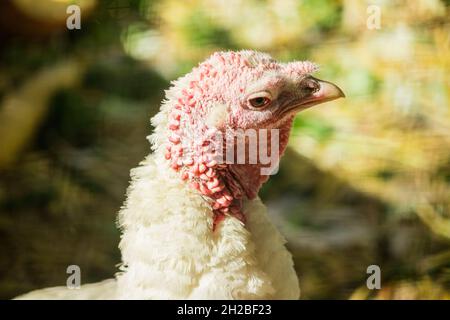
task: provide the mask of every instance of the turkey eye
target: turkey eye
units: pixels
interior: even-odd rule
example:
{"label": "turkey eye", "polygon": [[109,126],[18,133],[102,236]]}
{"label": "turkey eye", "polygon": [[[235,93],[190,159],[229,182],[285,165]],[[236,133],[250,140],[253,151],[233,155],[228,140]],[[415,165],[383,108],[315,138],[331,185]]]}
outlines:
{"label": "turkey eye", "polygon": [[256,98],[249,99],[249,103],[250,103],[252,107],[257,108],[261,108],[267,106],[271,101],[269,98],[265,97],[254,97]]}

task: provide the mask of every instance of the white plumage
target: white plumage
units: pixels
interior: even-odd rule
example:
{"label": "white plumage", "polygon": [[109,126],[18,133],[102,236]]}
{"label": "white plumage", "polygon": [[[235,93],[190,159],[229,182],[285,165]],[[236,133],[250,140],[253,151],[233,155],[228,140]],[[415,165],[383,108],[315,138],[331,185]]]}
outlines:
{"label": "white plumage", "polygon": [[[127,199],[119,214],[118,223],[122,231],[120,246],[122,257],[121,271],[113,279],[93,284],[83,285],[80,290],[58,287],[34,291],[19,297],[19,299],[298,299],[300,293],[298,281],[291,256],[285,247],[285,240],[270,221],[265,207],[258,197],[251,199],[245,196],[240,199],[239,208],[246,222],[227,214],[218,228],[214,229],[214,218],[217,212],[205,196],[180,178],[180,172],[172,168],[165,149],[170,125],[171,112],[182,94],[190,95],[184,91],[192,83],[193,75],[188,75],[176,81],[169,91],[160,111],[152,120],[155,130],[150,139],[154,151],[136,168],[131,171],[132,181],[128,190]],[[215,54],[206,65],[221,61],[225,68],[238,66],[239,72],[233,76],[225,72],[208,70],[207,74],[222,75],[228,81],[235,81],[245,68],[252,72],[261,65],[259,73],[246,74],[246,81],[254,79],[265,84],[264,77],[278,77],[285,71],[287,81],[295,74],[289,88],[304,85],[299,81],[313,69],[309,64],[275,64],[268,56],[249,51]],[[233,112],[238,112],[239,121],[248,115],[230,109],[229,105],[214,98],[208,104],[203,100],[201,108],[211,111],[204,120],[208,126],[222,125]],[[332,97],[330,92],[326,92],[322,102],[329,101]],[[315,92],[308,91],[308,96],[298,95],[298,99],[310,98]],[[261,119],[261,114],[248,113],[256,119]],[[279,82],[272,81],[269,85],[280,86]],[[271,69],[267,71],[264,64],[270,65]],[[274,119],[273,123],[280,123],[280,119]]]}
{"label": "white plumage", "polygon": [[85,285],[79,290],[60,287],[38,290],[19,297],[23,299],[219,299],[272,299],[297,299],[299,295],[299,287],[291,256],[284,246],[285,241],[269,220],[266,209],[259,199],[245,201],[244,211],[247,217],[247,222],[245,226],[237,219],[224,219],[222,227],[211,233],[212,217],[211,210],[202,198],[176,177],[176,173],[169,169],[161,158],[155,154],[148,157],[139,167],[132,170],[133,179],[129,189],[126,205],[119,214],[119,220],[123,230],[120,246],[126,271],[117,275],[117,280],[108,280],[94,284]]}

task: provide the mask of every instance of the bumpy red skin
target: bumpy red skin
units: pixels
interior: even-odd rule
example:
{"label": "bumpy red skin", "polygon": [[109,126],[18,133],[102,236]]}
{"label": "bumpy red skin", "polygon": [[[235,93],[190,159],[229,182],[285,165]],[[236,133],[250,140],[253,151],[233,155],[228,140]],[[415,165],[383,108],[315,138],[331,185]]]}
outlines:
{"label": "bumpy red skin", "polygon": [[[245,196],[249,199],[255,198],[261,186],[270,176],[260,174],[261,164],[224,164],[217,161],[217,142],[213,138],[218,131],[224,132],[228,130],[245,129],[251,128],[253,123],[265,123],[264,128],[273,128],[280,129],[279,156],[283,153],[287,144],[293,116],[275,120],[271,114],[245,111],[245,98],[249,84],[262,78],[268,72],[283,72],[288,78],[314,71],[316,67],[311,63],[298,62],[287,64],[279,64],[267,57],[254,57],[233,52],[215,53],[211,58],[201,64],[186,76],[185,87],[179,91],[179,95],[169,115],[168,127],[170,134],[167,141],[165,157],[170,163],[171,168],[180,173],[180,177],[201,194],[210,204],[214,213],[214,230],[226,215],[232,216],[245,223],[245,216],[242,210],[242,200]],[[209,113],[218,105],[226,105],[225,118],[211,126],[206,120]],[[270,144],[267,151],[270,153]]]}

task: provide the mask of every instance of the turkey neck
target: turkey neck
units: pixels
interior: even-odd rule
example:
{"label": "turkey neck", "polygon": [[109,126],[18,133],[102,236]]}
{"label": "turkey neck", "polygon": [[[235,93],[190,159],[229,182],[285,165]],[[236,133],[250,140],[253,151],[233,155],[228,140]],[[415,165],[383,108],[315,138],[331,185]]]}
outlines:
{"label": "turkey neck", "polygon": [[[257,148],[258,162],[254,164],[247,163],[239,164],[235,159],[234,163],[228,164],[225,169],[221,172],[224,181],[235,199],[247,199],[251,200],[257,197],[259,191],[263,184],[269,179],[271,174],[276,174],[276,170],[278,166],[279,160],[283,154],[287,146],[289,135],[292,125],[293,119],[291,118],[279,126],[270,130],[278,130],[278,139],[272,140],[272,131],[267,131],[266,143],[262,144],[267,146],[261,149],[260,141],[261,136],[257,134]],[[261,156],[266,157],[272,155],[269,160],[276,163],[261,163]],[[245,148],[246,156],[245,155],[246,162],[249,158],[249,142],[246,141]],[[278,144],[276,149],[272,146],[273,142]],[[276,169],[270,173],[269,167]],[[272,152],[278,152],[273,157]],[[236,146],[234,154],[238,152]]]}

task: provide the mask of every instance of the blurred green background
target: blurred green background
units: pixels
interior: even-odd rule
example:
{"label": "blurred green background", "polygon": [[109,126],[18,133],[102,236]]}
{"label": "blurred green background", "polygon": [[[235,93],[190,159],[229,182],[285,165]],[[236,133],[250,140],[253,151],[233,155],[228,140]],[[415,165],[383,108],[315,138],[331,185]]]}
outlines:
{"label": "blurred green background", "polygon": [[[429,0],[406,1],[314,0],[161,0],[98,1],[94,0],[13,0],[0,3],[0,298],[9,298],[33,289],[66,284],[66,266],[77,263],[82,269],[82,284],[113,276],[120,259],[115,216],[122,203],[129,178],[129,172],[150,150],[145,137],[152,131],[148,119],[156,112],[170,81],[185,73],[216,50],[253,49],[268,52],[281,61],[310,59],[322,67],[317,76],[335,82],[345,91],[347,98],[303,112],[296,119],[290,144],[279,173],[264,186],[261,196],[270,208],[272,218],[287,238],[299,273],[303,299],[325,298],[330,299],[450,299],[450,40],[449,1]],[[366,268],[372,264],[380,265],[382,273],[382,290],[368,290]],[[70,3],[81,7],[81,30],[67,30],[66,9]],[[366,26],[368,5],[378,5],[381,11],[381,28],[372,30]]]}

